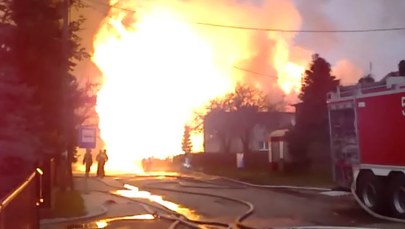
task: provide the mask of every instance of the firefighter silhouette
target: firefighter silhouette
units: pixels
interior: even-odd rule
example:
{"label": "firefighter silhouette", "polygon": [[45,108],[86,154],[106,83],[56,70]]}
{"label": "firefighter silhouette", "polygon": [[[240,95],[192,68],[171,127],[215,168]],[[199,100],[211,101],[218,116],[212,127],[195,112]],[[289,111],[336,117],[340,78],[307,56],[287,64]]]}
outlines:
{"label": "firefighter silhouette", "polygon": [[85,165],[85,176],[88,177],[90,172],[91,167],[93,163],[93,159],[92,156],[91,151],[90,149],[86,149],[86,152],[83,158],[83,165]]}
{"label": "firefighter silhouette", "polygon": [[102,178],[103,177],[105,176],[105,171],[104,167],[106,162],[108,161],[108,157],[105,149],[101,151],[100,151],[96,158],[97,162],[98,162],[97,175],[97,176]]}

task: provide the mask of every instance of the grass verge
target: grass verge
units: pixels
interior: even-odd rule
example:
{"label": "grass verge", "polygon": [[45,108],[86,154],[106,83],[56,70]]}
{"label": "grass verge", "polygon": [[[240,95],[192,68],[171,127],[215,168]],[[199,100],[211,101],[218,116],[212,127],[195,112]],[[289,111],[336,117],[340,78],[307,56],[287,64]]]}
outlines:
{"label": "grass verge", "polygon": [[278,185],[301,186],[305,186],[322,187],[329,188],[333,187],[333,183],[331,173],[328,171],[316,171],[318,172],[310,171],[306,171],[290,173],[285,173],[275,172],[263,170],[255,170],[223,168],[206,168],[201,171],[207,174],[223,176],[239,180],[256,184],[271,185]]}
{"label": "grass verge", "polygon": [[75,190],[71,191],[61,191],[59,190],[55,192],[55,203],[51,216],[53,218],[57,218],[64,217],[62,218],[75,217],[82,216],[86,214],[85,204],[80,192]]}

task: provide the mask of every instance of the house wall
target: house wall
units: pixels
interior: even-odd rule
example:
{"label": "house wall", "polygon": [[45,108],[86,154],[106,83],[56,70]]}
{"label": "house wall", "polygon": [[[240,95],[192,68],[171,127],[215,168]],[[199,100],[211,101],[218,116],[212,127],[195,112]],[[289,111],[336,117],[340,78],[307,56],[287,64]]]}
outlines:
{"label": "house wall", "polygon": [[[269,134],[275,130],[280,129],[287,128],[291,127],[292,123],[295,118],[294,113],[280,112],[258,112],[257,119],[257,124],[252,128],[251,133],[251,137],[249,142],[249,146],[251,151],[260,151],[268,154],[268,138]],[[215,134],[213,123],[217,123],[219,121],[214,119],[216,117],[211,117],[205,120],[204,127],[204,152],[214,153],[223,152],[223,149],[221,149],[221,142]],[[238,136],[236,136],[231,138],[230,152],[235,153],[239,153],[243,152],[243,145],[241,141]],[[244,122],[241,119],[240,122]]]}
{"label": "house wall", "polygon": [[272,130],[269,131],[267,127],[265,125],[257,124],[256,124],[253,129],[252,132],[252,137],[250,140],[250,149],[253,151],[259,151],[268,152],[268,136],[271,131]]}

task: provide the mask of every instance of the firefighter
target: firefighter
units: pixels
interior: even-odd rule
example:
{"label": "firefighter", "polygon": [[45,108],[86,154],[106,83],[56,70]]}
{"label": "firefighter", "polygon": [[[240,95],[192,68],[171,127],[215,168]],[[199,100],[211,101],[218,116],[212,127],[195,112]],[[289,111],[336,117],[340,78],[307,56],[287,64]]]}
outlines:
{"label": "firefighter", "polygon": [[103,177],[105,176],[105,172],[104,168],[105,164],[108,160],[108,155],[107,157],[106,149],[102,150],[104,151],[100,151],[96,158],[97,162],[98,162],[97,175],[97,176],[102,178]]}
{"label": "firefighter", "polygon": [[83,165],[85,165],[85,173],[86,179],[89,175],[90,171],[93,161],[91,151],[90,149],[86,149],[86,152],[83,158]]}

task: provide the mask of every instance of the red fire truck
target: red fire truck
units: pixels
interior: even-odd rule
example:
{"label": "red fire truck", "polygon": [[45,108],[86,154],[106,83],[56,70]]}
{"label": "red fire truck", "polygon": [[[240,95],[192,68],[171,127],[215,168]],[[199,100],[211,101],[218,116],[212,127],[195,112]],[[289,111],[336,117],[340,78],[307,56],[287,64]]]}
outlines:
{"label": "red fire truck", "polygon": [[342,186],[354,189],[355,193],[365,206],[374,212],[398,218],[405,218],[405,76],[403,77],[387,77],[379,82],[366,83],[349,86],[339,86],[335,91],[328,94],[328,104],[332,160],[334,167],[334,180]]}

